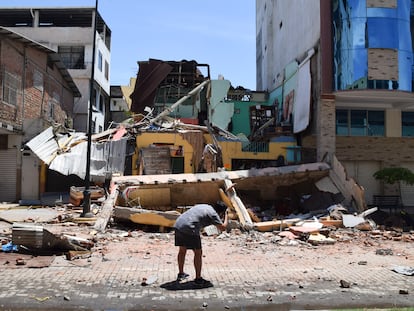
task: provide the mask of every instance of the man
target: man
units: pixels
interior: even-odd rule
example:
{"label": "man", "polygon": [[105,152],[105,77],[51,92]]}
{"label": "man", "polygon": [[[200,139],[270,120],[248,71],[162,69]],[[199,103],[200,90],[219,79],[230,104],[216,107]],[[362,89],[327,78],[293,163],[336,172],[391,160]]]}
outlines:
{"label": "man", "polygon": [[[220,230],[224,231],[228,224],[227,209],[225,205],[221,202],[218,202],[214,207],[207,204],[199,204],[192,207],[178,217],[174,226],[175,232],[175,246],[179,246],[179,250],[177,258],[179,271],[177,278],[177,281],[182,281],[190,276],[184,272],[185,256],[186,258],[187,249],[192,249],[194,253],[194,265],[196,276],[194,280],[196,284],[204,286],[211,284],[210,282],[202,278],[201,274],[202,264],[202,256],[201,237],[200,232],[202,228],[211,225],[215,225]],[[224,221],[222,221],[220,216],[224,215]]]}

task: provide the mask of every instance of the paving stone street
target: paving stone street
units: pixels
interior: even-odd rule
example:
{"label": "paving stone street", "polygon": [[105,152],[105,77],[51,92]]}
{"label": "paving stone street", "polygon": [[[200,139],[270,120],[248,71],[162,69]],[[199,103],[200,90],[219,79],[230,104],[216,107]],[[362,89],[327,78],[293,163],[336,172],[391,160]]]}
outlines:
{"label": "paving stone street", "polygon": [[[280,239],[276,233],[242,232],[236,230],[216,236],[203,236],[203,277],[213,282],[213,287],[200,289],[193,286],[191,281],[194,277],[191,251],[187,256],[185,269],[190,275],[190,281],[177,288],[174,282],[177,273],[176,258],[177,253],[172,232],[154,233],[137,230],[128,231],[110,228],[104,233],[96,234],[97,242],[89,255],[68,260],[65,254],[50,256],[34,256],[15,253],[1,253],[0,310],[9,310],[222,310],[274,310],[325,309],[367,307],[372,308],[414,307],[414,276],[394,271],[396,267],[414,268],[414,242],[410,233],[393,239],[382,232],[374,233],[340,228],[334,234],[337,241],[333,244],[316,246],[296,240]],[[16,264],[18,258],[25,261],[22,265]],[[89,227],[81,227],[83,231],[87,231]]]}

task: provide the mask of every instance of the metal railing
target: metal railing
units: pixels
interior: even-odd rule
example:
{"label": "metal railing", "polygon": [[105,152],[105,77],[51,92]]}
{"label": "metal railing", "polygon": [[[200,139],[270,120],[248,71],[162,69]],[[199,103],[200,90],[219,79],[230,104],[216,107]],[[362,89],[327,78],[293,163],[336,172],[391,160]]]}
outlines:
{"label": "metal railing", "polygon": [[248,142],[242,144],[242,151],[245,152],[253,152],[260,153],[269,152],[269,143],[267,142]]}

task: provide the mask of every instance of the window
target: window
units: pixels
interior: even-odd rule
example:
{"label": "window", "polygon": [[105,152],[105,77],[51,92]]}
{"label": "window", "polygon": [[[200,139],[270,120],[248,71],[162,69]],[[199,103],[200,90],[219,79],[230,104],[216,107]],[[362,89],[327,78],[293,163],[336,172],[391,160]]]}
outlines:
{"label": "window", "polygon": [[3,99],[2,97],[3,102],[7,103],[14,106],[17,106],[18,92],[18,91],[20,87],[20,79],[17,77],[6,71],[4,71],[3,93]]}
{"label": "window", "polygon": [[99,110],[102,112],[104,112],[104,96],[102,95],[100,95],[99,100]]}
{"label": "window", "polygon": [[92,121],[91,128],[91,133],[96,133],[96,117],[95,120]]}
{"label": "window", "polygon": [[85,53],[85,49],[84,46],[59,46],[58,49],[58,53],[61,57],[62,61],[68,69],[85,69],[85,61],[84,57]]}
{"label": "window", "polygon": [[46,115],[47,119],[49,120],[53,120],[55,117],[55,110],[56,106],[59,106],[60,98],[59,94],[58,94],[55,92],[53,92],[53,97],[49,99],[48,104]]}
{"label": "window", "polygon": [[385,136],[385,116],[384,111],[377,111],[355,110],[345,110],[338,109],[336,112],[336,135],[341,136]]}
{"label": "window", "polygon": [[109,80],[109,65],[107,61],[105,61],[105,76],[106,80]]}
{"label": "window", "polygon": [[55,103],[53,99],[51,99],[48,103],[47,112],[47,116],[46,116],[48,120],[52,120],[54,119]]}
{"label": "window", "polygon": [[92,100],[93,106],[93,107],[97,109],[98,105],[97,98],[98,94],[96,89],[94,87],[93,92]]}
{"label": "window", "polygon": [[102,54],[99,50],[98,53],[98,68],[102,73],[103,65],[103,59]]}
{"label": "window", "polygon": [[395,89],[412,92],[414,83],[413,48],[414,33],[413,29],[414,13],[412,0],[389,0],[385,1],[373,0],[368,1],[346,0],[333,2],[337,4],[332,6],[333,40],[333,68],[334,90],[356,89],[384,89],[391,90]]}
{"label": "window", "polygon": [[38,89],[39,91],[43,91],[43,74],[39,70],[35,69],[33,73],[33,84],[34,88]]}
{"label": "window", "polygon": [[0,150],[7,150],[8,148],[8,135],[4,135],[0,134]]}
{"label": "window", "polygon": [[410,137],[414,136],[414,112],[405,112],[403,111],[401,116],[402,120],[402,136],[405,137]]}

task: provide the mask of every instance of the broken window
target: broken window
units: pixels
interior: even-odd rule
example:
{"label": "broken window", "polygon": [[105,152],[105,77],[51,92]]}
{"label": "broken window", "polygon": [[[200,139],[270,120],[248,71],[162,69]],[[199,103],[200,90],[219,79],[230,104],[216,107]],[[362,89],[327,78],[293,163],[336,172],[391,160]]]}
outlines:
{"label": "broken window", "polygon": [[59,46],[58,49],[58,53],[61,57],[62,61],[68,69],[85,69],[85,62],[84,58],[85,52],[85,47],[83,46]]}
{"label": "broken window", "polygon": [[384,111],[355,110],[338,109],[336,112],[336,135],[343,136],[385,136],[385,115]]}

